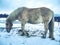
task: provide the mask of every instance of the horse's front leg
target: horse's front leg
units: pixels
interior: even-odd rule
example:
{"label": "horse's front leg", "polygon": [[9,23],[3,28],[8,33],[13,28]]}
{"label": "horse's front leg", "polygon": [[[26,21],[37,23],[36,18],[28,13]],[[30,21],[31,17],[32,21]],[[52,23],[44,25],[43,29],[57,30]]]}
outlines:
{"label": "horse's front leg", "polygon": [[46,22],[44,22],[44,30],[45,30],[43,35],[42,38],[46,38],[46,36],[48,29],[48,23]]}
{"label": "horse's front leg", "polygon": [[26,22],[24,21],[22,21],[21,23],[22,35],[21,33],[22,37],[24,35],[28,36],[29,35],[25,30],[25,28],[24,30]]}

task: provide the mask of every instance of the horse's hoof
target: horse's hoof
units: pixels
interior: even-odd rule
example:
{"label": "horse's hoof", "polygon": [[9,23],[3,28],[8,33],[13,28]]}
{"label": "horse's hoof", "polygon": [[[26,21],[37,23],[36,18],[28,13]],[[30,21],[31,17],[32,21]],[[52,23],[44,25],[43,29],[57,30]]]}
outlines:
{"label": "horse's hoof", "polygon": [[24,33],[22,33],[21,36],[24,36]]}
{"label": "horse's hoof", "polygon": [[22,32],[22,30],[18,30],[18,32]]}
{"label": "horse's hoof", "polygon": [[50,36],[47,38],[52,38]]}
{"label": "horse's hoof", "polygon": [[28,38],[29,34],[30,33],[25,32],[25,36],[27,36]]}
{"label": "horse's hoof", "polygon": [[55,40],[55,38],[51,38],[51,40]]}
{"label": "horse's hoof", "polygon": [[45,39],[47,37],[43,36],[41,37]]}
{"label": "horse's hoof", "polygon": [[27,35],[25,36],[30,37],[28,32],[27,34],[26,32]]}
{"label": "horse's hoof", "polygon": [[55,40],[54,36],[53,38],[51,37],[50,36],[48,37],[52,39],[50,40]]}
{"label": "horse's hoof", "polygon": [[21,31],[23,30],[19,30],[18,33],[22,36],[24,36],[24,32]]}

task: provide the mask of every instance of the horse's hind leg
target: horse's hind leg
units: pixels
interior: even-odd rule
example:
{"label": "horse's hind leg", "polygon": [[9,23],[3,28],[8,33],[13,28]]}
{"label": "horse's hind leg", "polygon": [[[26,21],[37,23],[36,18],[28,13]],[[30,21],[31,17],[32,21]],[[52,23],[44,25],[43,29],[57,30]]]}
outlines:
{"label": "horse's hind leg", "polygon": [[42,38],[46,38],[46,36],[48,29],[48,24],[46,20],[44,23],[44,28],[45,30],[43,35]]}
{"label": "horse's hind leg", "polygon": [[53,36],[54,28],[54,18],[52,18],[52,19],[49,23],[49,39],[50,37],[53,41],[54,39],[54,34]]}

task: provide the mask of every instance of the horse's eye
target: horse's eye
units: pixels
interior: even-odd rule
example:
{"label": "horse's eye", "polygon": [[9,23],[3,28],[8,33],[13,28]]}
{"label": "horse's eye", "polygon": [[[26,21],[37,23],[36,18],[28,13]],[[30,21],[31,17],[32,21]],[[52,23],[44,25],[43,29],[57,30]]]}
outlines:
{"label": "horse's eye", "polygon": [[7,22],[6,25],[8,25]]}

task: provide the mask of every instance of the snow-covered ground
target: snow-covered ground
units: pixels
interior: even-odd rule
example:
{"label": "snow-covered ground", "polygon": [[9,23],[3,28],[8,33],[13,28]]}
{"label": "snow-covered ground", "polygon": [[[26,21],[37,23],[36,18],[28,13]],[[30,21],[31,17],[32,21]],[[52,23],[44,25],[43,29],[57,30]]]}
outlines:
{"label": "snow-covered ground", "polygon": [[[25,26],[25,30],[29,31],[29,34],[32,35],[37,35],[35,36],[28,37],[24,36],[21,36],[17,33],[20,28],[21,30],[21,24],[20,23],[16,24],[16,22],[14,23],[13,28],[10,33],[7,33],[5,27],[5,20],[7,19],[0,18],[0,45],[60,45],[60,27],[59,29],[60,25],[59,27],[58,22],[55,22],[54,25],[54,34],[55,40],[52,40],[48,38],[48,32],[47,35],[46,39],[41,38],[41,32],[45,31],[44,30],[44,27],[42,23],[38,24],[31,24],[27,23]],[[35,32],[34,34],[32,33]],[[17,22],[18,22],[18,21],[17,20]]]}

